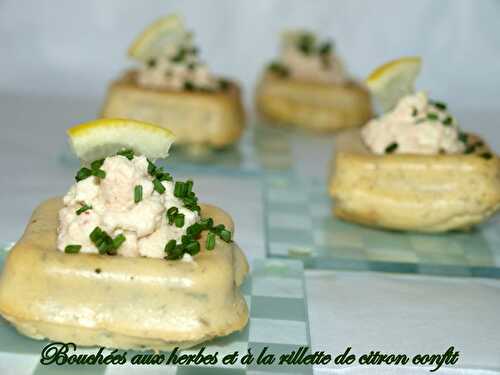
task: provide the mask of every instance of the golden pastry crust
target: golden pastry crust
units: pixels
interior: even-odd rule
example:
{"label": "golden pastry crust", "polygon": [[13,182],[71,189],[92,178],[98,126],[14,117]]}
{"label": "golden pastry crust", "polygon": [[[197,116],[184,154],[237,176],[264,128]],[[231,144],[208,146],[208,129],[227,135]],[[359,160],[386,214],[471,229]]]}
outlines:
{"label": "golden pastry crust", "polygon": [[[96,254],[66,254],[56,250],[56,229],[58,222],[58,212],[62,205],[61,198],[53,198],[41,204],[34,212],[23,236],[8,255],[0,281],[0,313],[22,333],[36,339],[48,339],[88,346],[103,346],[127,349],[144,349],[169,350],[175,347],[189,347],[218,336],[223,336],[242,329],[247,323],[248,311],[246,303],[238,288],[249,270],[245,257],[235,243],[228,243],[218,240],[213,251],[202,250],[195,258],[195,262],[175,261],[141,257],[104,256]],[[215,222],[225,224],[231,231],[234,227],[231,219],[224,211],[212,206],[202,205],[202,214],[213,217]]]}
{"label": "golden pastry crust", "polygon": [[367,90],[357,83],[353,81],[343,85],[336,85],[294,80],[280,77],[270,72],[264,72],[256,91],[256,106],[258,111],[263,117],[279,124],[291,124],[318,131],[336,131],[340,129],[361,126],[372,117],[372,108],[370,96]]}
{"label": "golden pastry crust", "polygon": [[500,208],[500,161],[494,154],[491,159],[482,158],[477,154],[487,152],[486,146],[475,154],[419,155],[402,154],[376,155],[370,152],[363,143],[358,130],[349,130],[338,135],[335,143],[336,155],[332,163],[329,191],[335,201],[334,212],[339,218],[370,226],[399,230],[423,232],[438,232],[467,229],[487,219]]}
{"label": "golden pastry crust", "polygon": [[176,137],[176,144],[199,145],[204,145],[216,148],[220,148],[235,143],[241,136],[244,129],[244,114],[239,86],[234,82],[230,82],[227,90],[214,92],[180,91],[164,90],[140,87],[136,83],[137,72],[132,70],[125,73],[123,77],[113,82],[109,88],[106,100],[100,116],[110,118],[125,118],[154,123],[170,129]]}

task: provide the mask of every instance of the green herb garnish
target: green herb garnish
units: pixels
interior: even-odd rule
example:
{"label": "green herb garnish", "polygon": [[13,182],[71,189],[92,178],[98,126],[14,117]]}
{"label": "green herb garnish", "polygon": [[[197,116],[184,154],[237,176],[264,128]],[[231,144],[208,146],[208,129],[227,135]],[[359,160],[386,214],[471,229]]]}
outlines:
{"label": "green herb garnish", "polygon": [[330,54],[332,50],[332,43],[329,41],[327,41],[323,43],[319,46],[319,54],[323,55]]}
{"label": "green herb garnish", "polygon": [[431,121],[435,121],[439,119],[439,117],[437,113],[428,113],[427,115],[427,119]]}
{"label": "green herb garnish", "polygon": [[132,160],[134,157],[134,151],[131,149],[124,149],[116,153],[116,155],[124,156],[125,157],[129,160]]}
{"label": "green herb garnish", "polygon": [[175,207],[170,207],[167,211],[166,215],[170,225],[172,225],[174,222],[175,218],[178,213],[178,208],[174,206]]}
{"label": "green herb garnish", "polygon": [[313,34],[309,33],[305,33],[301,35],[300,36],[297,43],[297,45],[298,49],[303,53],[307,55],[311,54],[314,50],[314,48],[315,38]]}
{"label": "green herb garnish", "polygon": [[166,245],[164,249],[165,252],[169,253],[173,251],[177,245],[176,240],[172,239]]}
{"label": "green herb garnish", "polygon": [[488,160],[489,159],[491,159],[493,157],[491,153],[487,152],[485,153],[480,154],[480,158],[481,157]]}
{"label": "green herb garnish", "polygon": [[453,118],[450,116],[448,116],[444,119],[443,124],[446,125],[451,125],[453,121]]}
{"label": "green herb garnish", "polygon": [[90,205],[84,204],[84,205],[77,210],[76,209],[76,214],[79,215],[83,213],[88,210],[92,209],[92,206]]}
{"label": "green herb garnish", "polygon": [[75,177],[76,181],[78,182],[91,176],[92,175],[92,171],[88,168],[84,167],[82,167],[77,173]]}
{"label": "green herb garnish", "polygon": [[182,228],[184,226],[185,218],[184,214],[178,213],[175,217],[174,222],[175,226],[179,228]]}
{"label": "green herb garnish", "polygon": [[225,79],[219,79],[218,83],[219,85],[219,89],[224,91],[228,89],[230,85],[229,81]]}
{"label": "green herb garnish", "polygon": [[476,146],[475,145],[471,145],[467,147],[464,152],[466,154],[471,154],[475,152],[476,148]]}
{"label": "green herb garnish", "polygon": [[468,140],[468,134],[463,132],[459,133],[458,139],[465,144],[467,144]]}
{"label": "green herb garnish", "polygon": [[153,184],[154,190],[161,194],[163,194],[165,192],[165,188],[159,179],[155,178],[152,182]]}
{"label": "green herb garnish", "polygon": [[69,253],[72,254],[80,252],[82,246],[80,245],[67,245],[64,250],[65,253]]}
{"label": "green herb garnish", "polygon": [[432,106],[433,105],[440,110],[444,111],[445,110],[447,109],[447,105],[445,103],[438,101],[431,101]]}
{"label": "green herb garnish", "polygon": [[395,143],[392,143],[386,147],[385,152],[387,154],[392,153],[396,151],[398,147],[398,143],[394,142]]}
{"label": "green herb garnish", "polygon": [[185,81],[184,86],[184,90],[189,91],[194,91],[195,89],[195,88],[194,84],[190,81]]}
{"label": "green herb garnish", "polygon": [[288,76],[289,74],[289,72],[288,68],[284,65],[278,62],[272,62],[268,67],[268,69],[277,75],[283,78]]}
{"label": "green herb garnish", "polygon": [[96,170],[100,169],[104,162],[104,159],[99,159],[94,161],[93,161],[90,166],[91,166],[91,170]]}
{"label": "green herb garnish", "polygon": [[216,239],[215,234],[214,232],[210,232],[207,234],[206,245],[206,249],[209,250],[213,250],[215,247],[215,243]]}
{"label": "green herb garnish", "polygon": [[136,203],[140,202],[143,198],[143,189],[142,185],[136,185],[134,188],[134,202]]}
{"label": "green herb garnish", "polygon": [[418,112],[417,108],[413,107],[412,112],[412,116],[415,117],[418,115]]}
{"label": "green herb garnish", "polygon": [[90,234],[89,237],[93,243],[97,248],[100,254],[116,255],[118,249],[121,245],[126,239],[123,234],[117,235],[114,240],[107,233],[97,226]]}

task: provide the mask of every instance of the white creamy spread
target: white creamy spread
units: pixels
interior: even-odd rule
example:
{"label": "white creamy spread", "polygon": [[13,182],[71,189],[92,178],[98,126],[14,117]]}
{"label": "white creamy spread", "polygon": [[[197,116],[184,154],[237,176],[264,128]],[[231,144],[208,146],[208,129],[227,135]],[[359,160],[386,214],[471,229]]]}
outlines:
{"label": "white creamy spread", "polygon": [[324,83],[338,84],[342,84],[349,80],[348,76],[340,59],[335,52],[331,43],[327,41],[323,42],[318,41],[315,35],[309,32],[299,31],[293,31],[284,34],[281,49],[281,54],[278,64],[282,65],[286,70],[289,77],[293,79]]}
{"label": "white creamy spread", "polygon": [[[167,242],[173,239],[179,242],[189,226],[200,220],[197,212],[184,207],[183,202],[174,196],[174,183],[170,181],[160,181],[165,190],[161,195],[153,187],[153,177],[148,174],[148,160],[143,156],[134,156],[131,161],[126,157],[118,155],[106,158],[100,168],[107,174],[102,179],[92,176],[75,183],[63,198],[64,207],[59,211],[59,223],[57,245],[58,250],[65,251],[66,246],[76,244],[81,246],[80,252],[91,253],[98,253],[98,250],[88,235],[98,226],[113,238],[122,233],[126,239],[117,250],[119,255],[128,256],[141,256],[162,258],[166,255],[164,249]],[[179,213],[184,215],[184,225],[179,228],[174,224],[170,225],[165,212],[172,207],[177,207]],[[142,185],[142,199],[136,203],[134,199],[135,188]],[[92,207],[78,215],[77,211],[85,204]]]}
{"label": "white creamy spread", "polygon": [[417,93],[403,97],[393,110],[368,122],[361,131],[362,139],[372,152],[377,154],[394,153],[425,154],[432,154],[445,153],[450,154],[463,153],[466,147],[465,142],[460,139],[460,131],[456,120],[447,112],[446,105],[438,102],[431,102],[425,92],[417,92]]}
{"label": "white creamy spread", "polygon": [[207,65],[200,61],[197,50],[187,37],[185,42],[177,44],[170,44],[163,49],[163,54],[150,59],[139,68],[137,76],[137,82],[140,86],[148,88],[167,89],[179,91],[188,90],[204,90],[208,91],[215,90],[220,88],[220,80],[210,73]]}

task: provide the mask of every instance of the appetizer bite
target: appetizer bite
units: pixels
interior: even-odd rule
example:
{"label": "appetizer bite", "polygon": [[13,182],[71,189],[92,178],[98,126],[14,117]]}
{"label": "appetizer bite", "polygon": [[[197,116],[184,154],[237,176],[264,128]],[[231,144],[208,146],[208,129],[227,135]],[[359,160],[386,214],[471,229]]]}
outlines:
{"label": "appetizer bite", "polygon": [[283,34],[281,50],[281,56],[265,68],[256,91],[256,107],[262,116],[276,123],[290,124],[321,131],[335,131],[339,129],[359,126],[366,122],[372,115],[370,95],[364,87],[349,77],[334,49],[332,41],[320,41],[313,33],[306,31],[290,31]]}
{"label": "appetizer bite", "polygon": [[244,126],[244,116],[238,84],[225,78],[218,77],[211,73],[207,65],[200,60],[198,48],[193,44],[193,34],[186,30],[181,19],[173,14],[161,19],[149,26],[133,43],[128,52],[129,56],[139,63],[139,67],[126,72],[123,76],[111,84],[102,112],[102,117],[134,119],[158,124],[171,130],[176,135],[176,145],[188,145],[194,149],[201,148],[221,148],[237,141],[241,136]]}
{"label": "appetizer bite", "polygon": [[359,131],[349,130],[338,135],[335,145],[336,152],[330,183],[330,192],[335,201],[334,211],[337,216],[348,221],[389,229],[425,232],[438,232],[467,229],[487,219],[500,208],[500,166],[498,158],[478,136],[461,131],[456,119],[449,111],[445,103],[430,100],[425,92],[413,92],[414,81],[420,69],[420,58],[404,58],[386,64],[374,72],[367,81],[386,113],[370,121]]}
{"label": "appetizer bite", "polygon": [[64,197],[53,198],[41,203],[35,210],[23,236],[9,253],[0,280],[0,314],[14,325],[20,333],[36,339],[47,339],[87,346],[105,346],[114,348],[168,350],[177,346],[183,348],[242,329],[248,321],[247,305],[238,288],[248,271],[247,259],[233,240],[234,225],[229,215],[217,207],[199,203],[191,180],[175,182],[170,174],[154,164],[151,158],[165,157],[172,142],[170,131],[154,125],[127,120],[110,119],[77,126],[68,131],[72,145],[83,165],[76,174],[75,182]]}

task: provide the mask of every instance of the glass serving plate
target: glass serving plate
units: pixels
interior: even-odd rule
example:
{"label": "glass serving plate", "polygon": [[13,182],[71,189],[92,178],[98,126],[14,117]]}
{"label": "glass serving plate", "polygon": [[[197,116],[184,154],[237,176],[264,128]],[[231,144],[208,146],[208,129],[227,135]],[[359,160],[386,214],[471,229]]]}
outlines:
{"label": "glass serving plate", "polygon": [[500,214],[468,232],[453,232],[442,234],[425,234],[397,232],[376,229],[346,222],[333,217],[332,202],[328,194],[326,181],[318,178],[302,179],[292,175],[269,175],[265,178],[263,196],[266,214],[267,253],[269,257],[301,259],[306,268],[375,271],[453,276],[462,276],[500,278]]}

